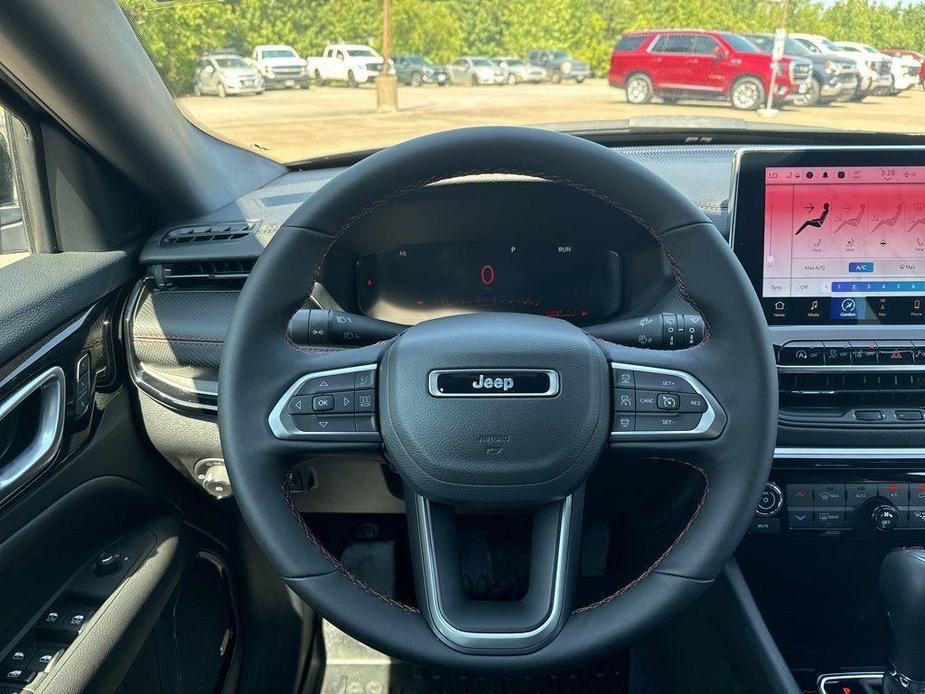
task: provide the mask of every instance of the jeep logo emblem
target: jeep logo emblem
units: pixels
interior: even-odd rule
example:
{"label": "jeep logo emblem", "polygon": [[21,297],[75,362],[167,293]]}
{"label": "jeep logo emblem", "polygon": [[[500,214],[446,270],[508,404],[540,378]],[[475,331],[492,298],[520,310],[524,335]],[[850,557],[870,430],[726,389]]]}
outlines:
{"label": "jeep logo emblem", "polygon": [[479,369],[473,370],[459,369],[431,371],[428,377],[428,392],[435,397],[553,397],[559,393],[560,383],[558,374],[555,370],[537,369]]}
{"label": "jeep logo emblem", "polygon": [[514,379],[511,377],[506,377],[486,378],[485,374],[480,374],[478,380],[472,382],[473,389],[500,389],[505,392],[512,390],[514,387]]}

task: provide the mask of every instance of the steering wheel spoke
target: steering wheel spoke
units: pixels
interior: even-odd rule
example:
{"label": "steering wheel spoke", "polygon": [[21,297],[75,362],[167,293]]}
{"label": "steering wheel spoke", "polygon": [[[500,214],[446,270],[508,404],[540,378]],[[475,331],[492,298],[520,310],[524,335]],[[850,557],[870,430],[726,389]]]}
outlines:
{"label": "steering wheel spoke", "polygon": [[466,588],[460,558],[460,526],[468,510],[431,501],[418,494],[412,494],[409,500],[409,524],[419,604],[434,633],[452,648],[466,653],[509,654],[533,651],[553,639],[565,622],[572,608],[572,595],[577,573],[584,491],[583,486],[563,499],[532,507],[514,510],[530,517],[528,588],[518,600],[490,601],[473,597]]}

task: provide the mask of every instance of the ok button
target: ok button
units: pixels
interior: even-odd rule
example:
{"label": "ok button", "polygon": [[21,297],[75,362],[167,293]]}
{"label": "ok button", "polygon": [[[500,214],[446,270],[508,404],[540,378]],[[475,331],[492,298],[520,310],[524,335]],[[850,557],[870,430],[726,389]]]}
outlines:
{"label": "ok button", "polygon": [[319,396],[315,396],[312,401],[312,408],[315,412],[328,411],[334,409],[334,396],[330,395],[321,395]]}
{"label": "ok button", "polygon": [[669,393],[659,393],[657,399],[657,408],[660,410],[664,410],[669,411],[678,410],[680,405],[679,397],[677,395]]}

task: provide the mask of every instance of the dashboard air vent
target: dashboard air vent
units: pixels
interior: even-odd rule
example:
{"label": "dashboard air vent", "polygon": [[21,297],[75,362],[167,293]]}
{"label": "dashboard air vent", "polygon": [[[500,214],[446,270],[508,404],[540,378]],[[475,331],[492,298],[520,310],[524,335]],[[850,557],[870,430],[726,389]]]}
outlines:
{"label": "dashboard air vent", "polygon": [[173,287],[208,286],[213,288],[217,285],[239,287],[244,283],[255,263],[255,259],[243,259],[235,260],[182,261],[155,265],[148,269],[158,288],[164,289]]}
{"label": "dashboard air vent", "polygon": [[252,221],[248,222],[240,221],[238,222],[228,222],[178,227],[168,230],[161,239],[161,245],[172,245],[215,242],[237,240],[245,237],[252,233],[259,226],[259,222]]}

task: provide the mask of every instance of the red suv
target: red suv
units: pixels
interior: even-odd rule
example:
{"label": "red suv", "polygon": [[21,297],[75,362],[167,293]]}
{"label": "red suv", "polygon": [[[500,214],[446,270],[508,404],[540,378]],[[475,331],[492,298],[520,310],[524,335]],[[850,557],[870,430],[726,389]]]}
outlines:
{"label": "red suv", "polygon": [[[625,88],[628,102],[636,104],[648,103],[656,94],[669,104],[684,98],[705,99],[728,99],[734,108],[744,110],[758,109],[765,104],[771,80],[772,62],[770,54],[764,53],[744,37],[732,33],[695,30],[636,31],[624,35],[615,46],[611,59],[609,82],[611,86]],[[775,101],[779,102],[798,97],[807,90],[812,71],[811,62],[799,58],[783,57],[780,61],[774,87]]]}

